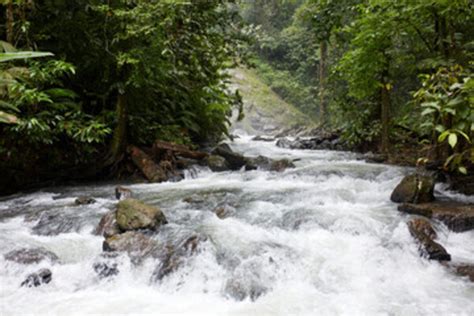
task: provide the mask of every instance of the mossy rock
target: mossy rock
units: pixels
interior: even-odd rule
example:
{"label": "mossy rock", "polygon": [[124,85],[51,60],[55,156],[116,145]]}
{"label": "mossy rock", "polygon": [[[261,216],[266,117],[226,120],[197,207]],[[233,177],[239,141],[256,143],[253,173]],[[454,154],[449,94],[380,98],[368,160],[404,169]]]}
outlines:
{"label": "mossy rock", "polygon": [[433,178],[429,176],[425,176],[416,174],[411,174],[402,179],[402,180],[397,186],[391,195],[391,201],[398,203],[424,203],[433,201],[435,199],[433,194],[435,182]]}
{"label": "mossy rock", "polygon": [[136,199],[128,199],[118,202],[116,219],[119,227],[122,231],[126,231],[142,229],[147,229],[156,230],[160,225],[168,223],[160,208],[154,206],[148,205]]}

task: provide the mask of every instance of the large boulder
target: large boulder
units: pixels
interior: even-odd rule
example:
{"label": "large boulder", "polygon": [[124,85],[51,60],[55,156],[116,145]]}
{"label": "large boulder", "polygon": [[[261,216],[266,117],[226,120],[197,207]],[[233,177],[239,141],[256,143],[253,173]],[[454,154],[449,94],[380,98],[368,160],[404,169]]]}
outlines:
{"label": "large boulder", "polygon": [[129,231],[127,232],[109,237],[103,242],[103,250],[106,252],[111,252],[115,251],[120,252],[125,252],[133,259],[137,259],[139,260],[152,254],[156,249],[158,245],[153,239],[147,236],[142,233],[134,231]]}
{"label": "large boulder", "polygon": [[435,182],[433,177],[416,174],[412,174],[403,178],[401,182],[397,186],[392,193],[390,198],[392,202],[399,203],[424,203],[433,201],[435,199],[433,194]]}
{"label": "large boulder", "polygon": [[212,152],[213,155],[217,155],[223,157],[227,162],[231,170],[238,170],[243,167],[246,163],[246,158],[242,155],[233,151],[232,150],[229,145],[224,143],[225,144],[221,144],[215,148]]}
{"label": "large boulder", "polygon": [[418,243],[420,255],[429,259],[429,260],[446,261],[450,261],[451,257],[444,247],[439,244],[432,239],[436,234],[430,223],[425,219],[415,219],[408,222],[408,228],[410,233]]}
{"label": "large boulder", "polygon": [[9,261],[13,261],[22,264],[35,264],[45,260],[47,260],[53,263],[60,261],[57,255],[50,251],[43,248],[22,248],[15,250],[11,251],[4,255],[5,260]]}
{"label": "large boulder", "polygon": [[97,227],[95,228],[94,233],[96,235],[101,235],[107,238],[120,233],[120,228],[117,223],[116,218],[117,211],[113,210],[108,212],[101,218],[101,219]]}
{"label": "large boulder", "polygon": [[415,204],[405,203],[398,206],[398,210],[405,213],[419,215],[441,221],[451,230],[455,232],[462,232],[474,229],[474,204],[466,204],[458,202],[441,201],[431,202],[432,203]]}
{"label": "large boulder", "polygon": [[42,269],[37,272],[29,274],[26,278],[21,284],[21,286],[30,287],[37,287],[43,284],[45,284],[49,283],[52,279],[52,272],[48,269]]}
{"label": "large boulder", "polygon": [[156,230],[160,225],[168,223],[160,208],[154,206],[148,205],[136,199],[126,199],[119,202],[117,206],[117,212],[116,219],[118,227],[123,231],[142,229],[147,229]]}
{"label": "large boulder", "polygon": [[205,163],[212,171],[217,172],[225,171],[230,169],[229,165],[224,157],[217,155],[210,155],[205,159]]}

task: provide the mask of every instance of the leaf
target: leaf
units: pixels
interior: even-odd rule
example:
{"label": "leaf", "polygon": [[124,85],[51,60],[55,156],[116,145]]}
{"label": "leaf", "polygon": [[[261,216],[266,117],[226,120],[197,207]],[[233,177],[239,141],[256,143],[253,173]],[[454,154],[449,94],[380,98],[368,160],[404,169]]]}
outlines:
{"label": "leaf", "polygon": [[450,133],[450,132],[451,131],[447,130],[445,131],[441,134],[440,134],[438,138],[438,142],[443,142]]}
{"label": "leaf", "polygon": [[453,133],[451,133],[450,135],[449,133],[448,141],[449,145],[453,148],[456,146],[458,138],[457,140],[457,134]]}
{"label": "leaf", "polygon": [[467,171],[466,167],[462,166],[460,166],[459,168],[458,166],[458,171],[463,174],[466,175],[467,175]]}
{"label": "leaf", "polygon": [[16,52],[0,53],[0,62],[4,62],[12,60],[21,59],[35,58],[39,57],[54,56],[54,54],[47,52],[41,52],[27,51],[24,51],[20,52]]}
{"label": "leaf", "polygon": [[17,123],[18,122],[18,118],[16,116],[6,113],[2,111],[0,111],[0,123],[13,124]]}
{"label": "leaf", "polygon": [[431,108],[427,108],[422,111],[421,115],[424,116],[428,115],[432,113],[437,112],[437,110],[433,108],[429,107]]}
{"label": "leaf", "polygon": [[0,108],[7,109],[14,111],[18,113],[21,111],[14,105],[5,101],[1,100],[0,101]]}

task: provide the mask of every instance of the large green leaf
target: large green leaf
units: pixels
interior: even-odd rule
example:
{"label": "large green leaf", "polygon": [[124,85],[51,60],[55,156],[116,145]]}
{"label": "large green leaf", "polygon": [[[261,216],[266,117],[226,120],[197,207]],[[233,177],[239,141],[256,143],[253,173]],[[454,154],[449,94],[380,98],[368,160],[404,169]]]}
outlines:
{"label": "large green leaf", "polygon": [[4,62],[12,60],[20,59],[24,59],[42,57],[53,56],[55,55],[49,52],[41,52],[27,51],[23,51],[21,52],[14,52],[0,53],[0,62]]}

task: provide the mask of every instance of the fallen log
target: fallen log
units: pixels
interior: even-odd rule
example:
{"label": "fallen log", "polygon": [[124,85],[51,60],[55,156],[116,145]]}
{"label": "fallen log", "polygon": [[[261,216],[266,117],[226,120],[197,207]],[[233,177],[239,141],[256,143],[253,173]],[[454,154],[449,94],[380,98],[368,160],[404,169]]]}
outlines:
{"label": "fallen log", "polygon": [[128,147],[128,151],[134,163],[137,167],[150,182],[162,182],[168,180],[167,172],[163,167],[156,164],[150,156],[136,146],[132,145]]}
{"label": "fallen log", "polygon": [[160,140],[156,140],[153,146],[153,152],[155,156],[160,157],[162,154],[171,152],[176,155],[186,158],[201,160],[207,157],[208,155],[207,153],[198,151],[191,150],[188,146],[164,141]]}

